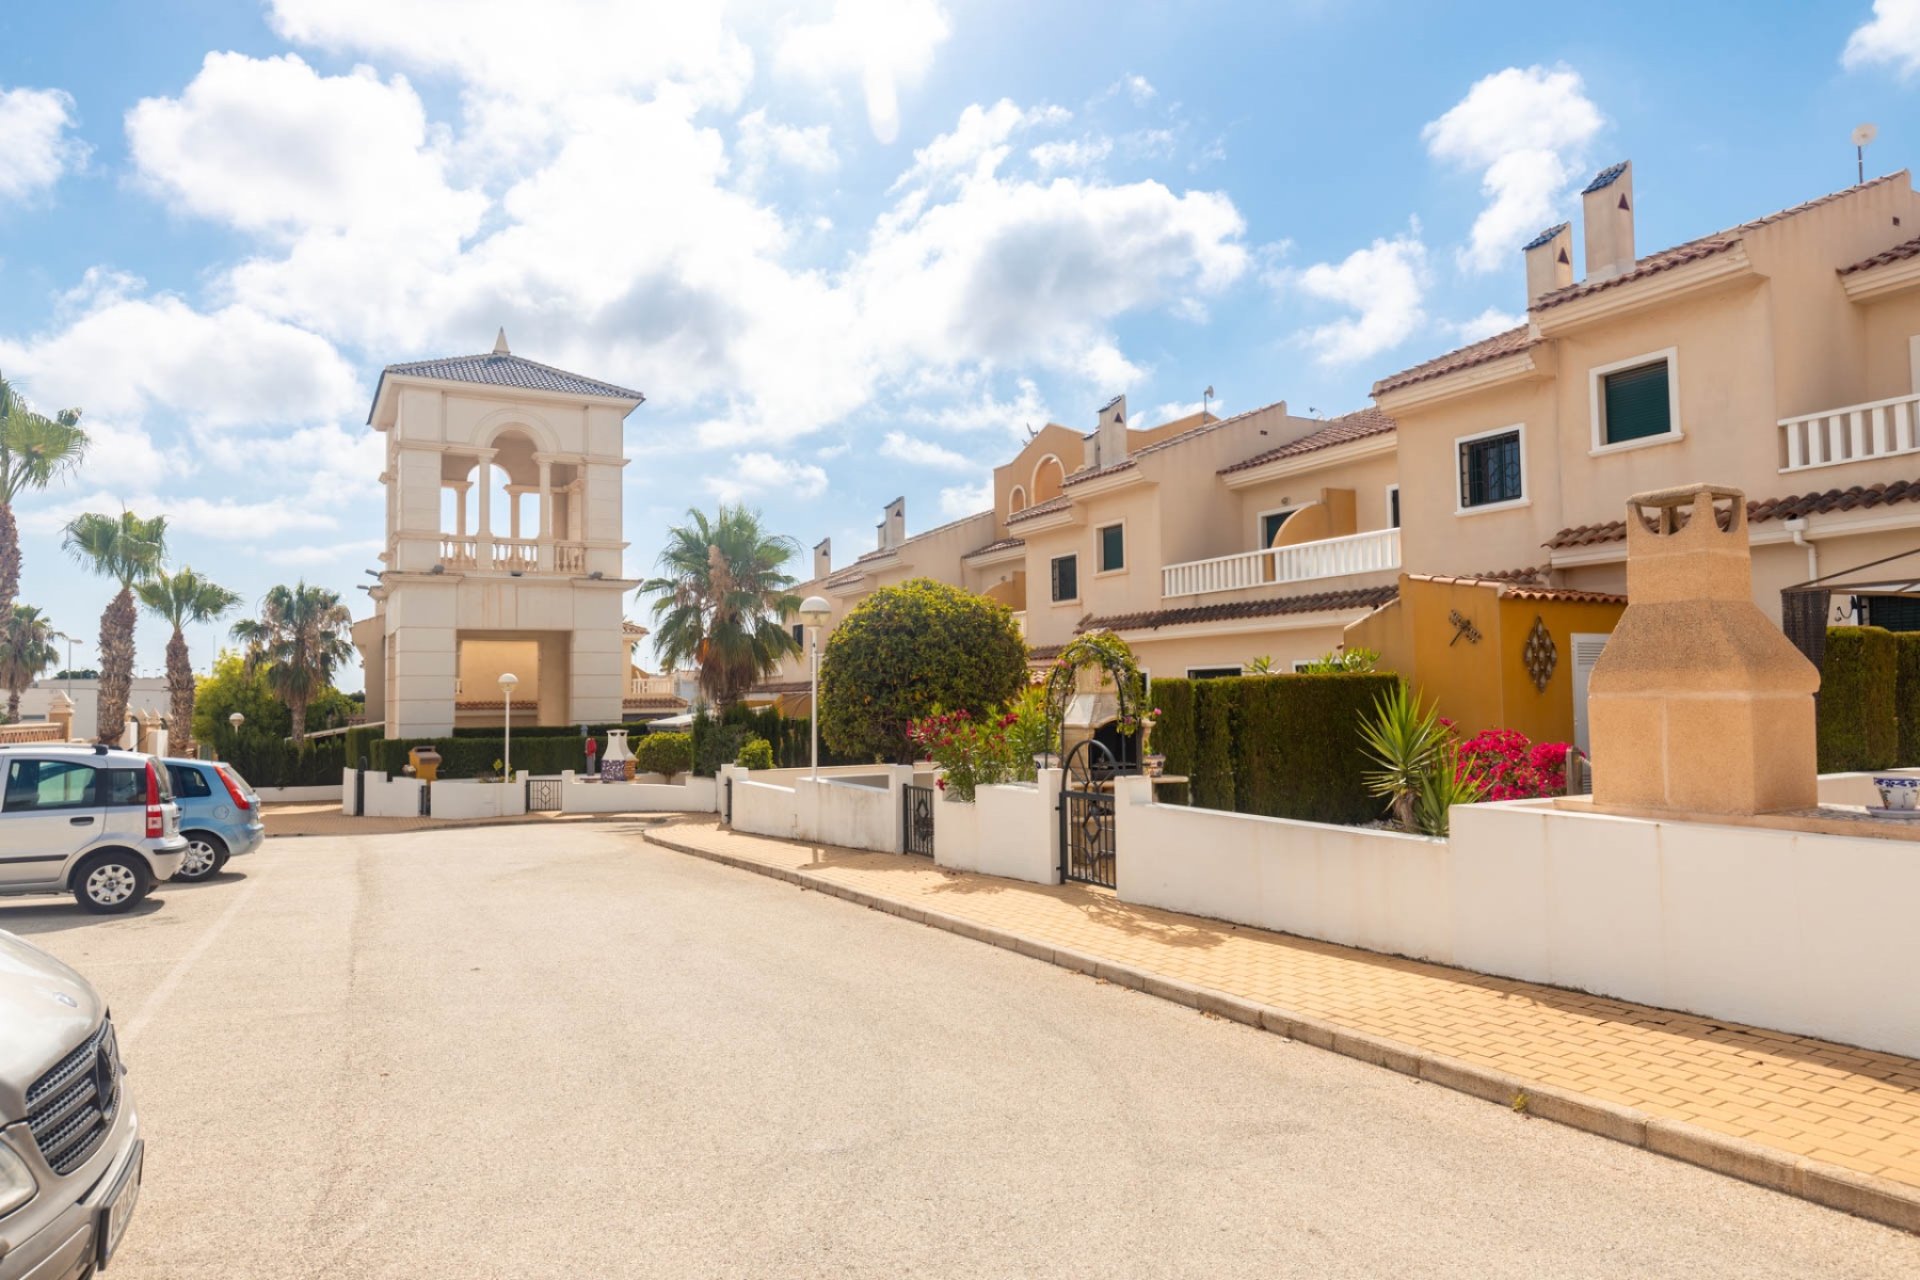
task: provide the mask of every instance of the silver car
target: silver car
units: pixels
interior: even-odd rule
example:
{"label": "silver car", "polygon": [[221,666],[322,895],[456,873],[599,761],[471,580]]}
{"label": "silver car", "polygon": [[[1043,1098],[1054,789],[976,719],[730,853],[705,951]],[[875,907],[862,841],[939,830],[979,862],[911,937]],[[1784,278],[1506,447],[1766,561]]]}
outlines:
{"label": "silver car", "polygon": [[143,1171],[144,1146],[109,1015],[98,993],[74,970],[15,936],[0,931],[0,1111],[0,1280],[76,1280],[108,1265],[138,1202]]}
{"label": "silver car", "polygon": [[187,850],[167,768],[149,755],[101,746],[29,744],[0,748],[0,896],[71,892],[83,909],[109,913],[129,910],[178,870]]}

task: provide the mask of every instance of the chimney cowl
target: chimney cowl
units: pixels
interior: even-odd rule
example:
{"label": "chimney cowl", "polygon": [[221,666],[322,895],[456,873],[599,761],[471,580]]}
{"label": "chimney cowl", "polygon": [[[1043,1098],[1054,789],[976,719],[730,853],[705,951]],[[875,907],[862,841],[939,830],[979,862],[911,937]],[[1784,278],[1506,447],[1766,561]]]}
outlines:
{"label": "chimney cowl", "polygon": [[1115,466],[1128,457],[1128,427],[1127,402],[1124,393],[1114,397],[1100,408],[1093,437],[1093,467],[1098,469]]}
{"label": "chimney cowl", "polygon": [[1544,295],[1573,284],[1573,273],[1571,255],[1572,238],[1570,222],[1563,222],[1541,232],[1523,247],[1526,280],[1527,306],[1531,309]]}

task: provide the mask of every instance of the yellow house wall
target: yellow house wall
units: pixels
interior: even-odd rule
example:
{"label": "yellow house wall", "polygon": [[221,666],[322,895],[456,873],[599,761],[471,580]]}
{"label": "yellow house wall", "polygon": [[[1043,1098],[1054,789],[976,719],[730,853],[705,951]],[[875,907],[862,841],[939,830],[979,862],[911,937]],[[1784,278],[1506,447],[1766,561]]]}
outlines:
{"label": "yellow house wall", "polygon": [[[1498,602],[1499,628],[1497,647],[1499,698],[1495,719],[1482,722],[1462,720],[1462,728],[1470,734],[1486,728],[1513,728],[1537,742],[1572,742],[1574,735],[1573,670],[1573,634],[1610,634],[1624,609],[1624,605],[1547,601],[1532,601],[1507,598]],[[1557,661],[1545,689],[1537,689],[1525,666],[1524,651],[1536,618],[1544,623],[1555,645]]]}

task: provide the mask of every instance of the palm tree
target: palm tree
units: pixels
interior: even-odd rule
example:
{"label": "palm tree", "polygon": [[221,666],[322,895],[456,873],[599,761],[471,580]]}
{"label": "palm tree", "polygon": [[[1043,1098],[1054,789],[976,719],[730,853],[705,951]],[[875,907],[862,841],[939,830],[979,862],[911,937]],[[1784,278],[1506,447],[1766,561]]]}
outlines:
{"label": "palm tree", "polygon": [[59,657],[51,624],[36,606],[14,603],[0,628],[0,685],[8,690],[7,722],[18,722],[21,693]]}
{"label": "palm tree", "polygon": [[301,582],[292,587],[277,585],[262,599],[259,619],[237,622],[230,633],[245,645],[248,674],[265,667],[269,688],[290,708],[292,737],[296,747],[304,742],[306,712],[311,700],[330,685],[334,671],[355,652],[350,638],[351,614],[336,592]]}
{"label": "palm tree", "polygon": [[722,503],[713,519],[698,510],[688,510],[689,524],[674,526],[657,564],[664,573],[641,584],[638,594],[654,596],[656,653],[667,669],[689,662],[698,664],[700,690],[723,711],[741,698],[756,680],[777,670],[780,658],[800,649],[780,619],[798,608],[799,600],[788,590],[796,580],[780,568],[799,549],[792,539],[765,533],[756,512]]}
{"label": "palm tree", "polygon": [[138,616],[133,587],[157,574],[165,560],[166,517],[143,519],[124,509],[117,517],[98,513],[83,513],[66,526],[64,544],[75,559],[99,575],[117,581],[121,587],[102,615],[100,638],[100,673],[97,732],[99,742],[118,742],[124,732],[134,659],[134,637]]}
{"label": "palm tree", "polygon": [[12,504],[23,491],[44,489],[55,479],[77,467],[87,449],[88,437],[78,425],[80,409],[62,410],[51,419],[32,410],[15,388],[0,376],[0,616],[4,616],[17,594],[21,565],[21,550]]}
{"label": "palm tree", "polygon": [[216,584],[184,566],[172,574],[157,571],[151,579],[137,585],[137,595],[148,610],[172,624],[172,635],[167,646],[167,674],[171,706],[170,725],[174,727],[176,755],[185,752],[191,740],[195,694],[195,684],[184,626],[207,623],[227,612],[240,601],[240,595]]}

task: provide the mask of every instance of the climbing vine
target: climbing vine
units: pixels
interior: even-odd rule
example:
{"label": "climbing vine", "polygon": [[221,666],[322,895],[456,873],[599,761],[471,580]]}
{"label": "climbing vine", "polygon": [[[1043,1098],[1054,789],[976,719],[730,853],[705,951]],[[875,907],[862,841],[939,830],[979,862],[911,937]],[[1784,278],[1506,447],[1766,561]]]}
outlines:
{"label": "climbing vine", "polygon": [[1144,679],[1130,647],[1112,632],[1093,632],[1076,638],[1064,647],[1050,671],[1046,686],[1047,723],[1050,743],[1059,743],[1067,707],[1076,690],[1078,673],[1087,668],[1098,668],[1116,691],[1116,724],[1121,733],[1131,735],[1139,730],[1144,698]]}

